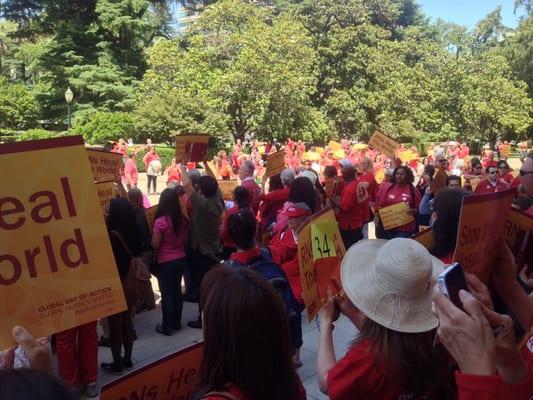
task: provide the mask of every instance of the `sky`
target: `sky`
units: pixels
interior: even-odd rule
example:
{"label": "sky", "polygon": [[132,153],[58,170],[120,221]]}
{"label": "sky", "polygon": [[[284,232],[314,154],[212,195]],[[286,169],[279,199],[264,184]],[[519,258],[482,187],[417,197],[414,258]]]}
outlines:
{"label": "sky", "polygon": [[518,10],[518,15],[514,15],[514,0],[418,0],[423,12],[434,21],[438,18],[451,22],[466,26],[470,28],[474,27],[477,22],[495,9],[500,4],[502,8],[502,21],[505,26],[512,27],[516,27],[518,18],[520,14],[520,10]]}

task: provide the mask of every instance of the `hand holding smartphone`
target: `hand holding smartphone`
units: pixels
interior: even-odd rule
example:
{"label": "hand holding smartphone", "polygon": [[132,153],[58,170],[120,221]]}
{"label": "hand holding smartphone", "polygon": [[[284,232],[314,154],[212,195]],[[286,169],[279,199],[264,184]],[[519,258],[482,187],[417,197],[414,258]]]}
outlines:
{"label": "hand holding smartphone", "polygon": [[454,263],[446,268],[438,277],[437,281],[440,289],[450,300],[455,306],[463,310],[463,306],[459,296],[459,292],[461,289],[469,292],[469,290],[462,266],[458,263]]}

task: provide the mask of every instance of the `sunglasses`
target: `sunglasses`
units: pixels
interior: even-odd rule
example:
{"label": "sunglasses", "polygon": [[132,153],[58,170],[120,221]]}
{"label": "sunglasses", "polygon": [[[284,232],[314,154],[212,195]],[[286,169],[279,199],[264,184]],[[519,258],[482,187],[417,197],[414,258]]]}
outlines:
{"label": "sunglasses", "polygon": [[507,170],[507,167],[502,166],[498,168],[501,170]]}
{"label": "sunglasses", "polygon": [[491,175],[496,174],[497,174],[497,171],[492,171],[488,173]]}
{"label": "sunglasses", "polygon": [[520,170],[519,173],[520,176],[523,176],[533,174],[533,171],[528,171]]}
{"label": "sunglasses", "polygon": [[477,166],[475,167],[473,168],[475,169],[482,169],[482,166]]}

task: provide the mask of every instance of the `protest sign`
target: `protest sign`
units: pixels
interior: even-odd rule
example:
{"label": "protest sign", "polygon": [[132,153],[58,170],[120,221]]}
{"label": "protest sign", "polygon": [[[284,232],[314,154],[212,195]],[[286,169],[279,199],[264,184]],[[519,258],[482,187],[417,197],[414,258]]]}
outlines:
{"label": "protest sign", "polygon": [[400,146],[400,144],[396,142],[392,139],[380,132],[376,131],[371,138],[368,144],[375,149],[386,155],[390,157],[394,157],[396,153]]}
{"label": "protest sign", "polygon": [[115,187],[115,181],[108,181],[106,182],[101,182],[95,183],[96,188],[99,200],[100,206],[104,215],[107,214],[109,204],[112,198],[117,197],[117,191]]}
{"label": "protest sign", "polygon": [[323,154],[325,150],[324,147],[315,146],[314,151],[315,152],[319,154],[320,155],[322,155]]}
{"label": "protest sign", "polygon": [[401,160],[403,162],[410,162],[410,161],[418,159],[418,154],[411,150],[406,150],[399,152],[398,156]]}
{"label": "protest sign", "polygon": [[93,180],[83,141],[80,135],[60,138],[0,144],[0,170],[10,172],[3,175],[0,197],[0,313],[2,320],[0,327],[0,350],[13,344],[11,329],[17,325],[22,325],[36,337],[45,336],[93,321],[125,310],[126,306],[121,284],[115,264],[95,185],[87,183]]}
{"label": "protest sign", "polygon": [[431,183],[431,189],[433,194],[436,194],[438,191],[446,186],[446,180],[448,176],[445,170],[441,168],[437,168],[437,171]]}
{"label": "protest sign", "polygon": [[209,136],[196,134],[197,135],[179,135],[175,136],[176,144],[176,154],[175,158],[177,163],[185,162],[197,162],[204,161],[207,157]]}
{"label": "protest sign", "polygon": [[279,174],[285,167],[285,151],[278,151],[278,152],[268,155],[266,161],[266,171],[265,173],[266,177],[270,177],[274,175]]}
{"label": "protest sign", "polygon": [[511,145],[509,144],[502,144],[501,147],[500,151],[500,155],[505,158],[508,158],[510,154],[511,150]]}
{"label": "protest sign", "polygon": [[343,181],[343,180],[342,176],[336,176],[334,177],[330,177],[326,178],[325,183],[325,192],[328,197],[332,197],[335,192],[335,188],[339,183]]}
{"label": "protest sign", "polygon": [[379,168],[375,173],[375,179],[378,184],[381,184],[385,177],[385,169],[383,168]]}
{"label": "protest sign", "polygon": [[[514,256],[519,269],[525,265],[527,260],[533,260],[533,217],[514,209],[511,209],[508,216],[505,226],[504,237],[508,245]],[[529,269],[533,269],[533,265],[528,265]]]}
{"label": "protest sign", "polygon": [[434,237],[432,228],[427,228],[414,235],[413,238],[415,240],[424,246],[428,250],[434,247]]}
{"label": "protest sign", "polygon": [[96,182],[100,182],[114,180],[120,175],[120,171],[123,166],[122,154],[118,153],[109,152],[91,149],[86,149],[87,155],[92,173],[93,181]]}
{"label": "protest sign", "polygon": [[155,219],[155,215],[157,210],[157,205],[152,206],[152,207],[145,209],[145,214],[148,226],[149,229],[151,234],[153,233],[153,227]]}
{"label": "protest sign", "polygon": [[224,200],[232,200],[233,198],[233,193],[236,187],[240,186],[239,185],[237,180],[219,180],[218,183],[221,192]]}
{"label": "protest sign", "polygon": [[511,204],[516,189],[509,189],[504,191],[487,194],[474,194],[463,197],[455,250],[453,260],[460,263],[466,272],[474,274],[486,284],[490,281],[492,252],[497,247],[497,243],[503,236]]}
{"label": "protest sign", "polygon": [[105,385],[101,388],[100,400],[148,399],[153,400],[167,400],[190,399],[196,390],[201,371],[200,372],[203,348],[203,343],[196,343],[186,348],[150,363],[139,369]]}
{"label": "protest sign", "polygon": [[205,169],[208,175],[211,176],[216,179],[220,179],[219,174],[218,176],[218,171],[213,161],[213,160],[209,161],[205,161],[204,164]]}
{"label": "protest sign", "polygon": [[[330,280],[331,276],[338,276],[340,267],[340,263],[345,253],[345,249],[336,222],[335,216],[331,208],[327,208],[320,211],[309,218],[300,228],[297,233],[298,243],[298,253],[300,273],[300,277],[302,284],[303,295],[307,310],[308,321],[311,321],[316,315],[324,303],[326,299],[320,295],[326,292],[327,286],[331,284]],[[337,257],[331,257],[334,251]],[[320,251],[318,251],[318,246],[320,246]],[[323,285],[320,289],[318,285]],[[333,258],[337,260],[330,260]]]}
{"label": "protest sign", "polygon": [[335,150],[334,151],[342,149],[342,145],[336,141],[330,140],[329,144],[328,142],[328,146],[331,150]]}
{"label": "protest sign", "polygon": [[409,207],[405,202],[401,202],[396,204],[379,209],[379,214],[385,230],[393,229],[405,225],[415,220],[412,215],[408,213]]}
{"label": "protest sign", "polygon": [[333,156],[338,159],[341,159],[345,157],[345,151],[343,149],[339,149],[334,151]]}

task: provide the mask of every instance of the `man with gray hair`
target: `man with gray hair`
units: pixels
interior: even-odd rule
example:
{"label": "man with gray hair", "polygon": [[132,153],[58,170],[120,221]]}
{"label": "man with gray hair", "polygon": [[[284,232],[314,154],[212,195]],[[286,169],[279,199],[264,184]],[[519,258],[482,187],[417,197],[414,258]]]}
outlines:
{"label": "man with gray hair", "polygon": [[290,168],[285,168],[281,173],[280,175],[281,181],[285,189],[286,188],[290,188],[290,185],[291,187],[293,181],[295,180],[296,176],[294,169]]}
{"label": "man with gray hair", "polygon": [[248,192],[248,197],[250,208],[253,210],[254,214],[257,214],[259,207],[259,199],[261,190],[259,185],[255,182],[254,178],[254,174],[255,168],[253,161],[249,160],[245,160],[241,165],[238,172],[239,177],[241,184]]}

